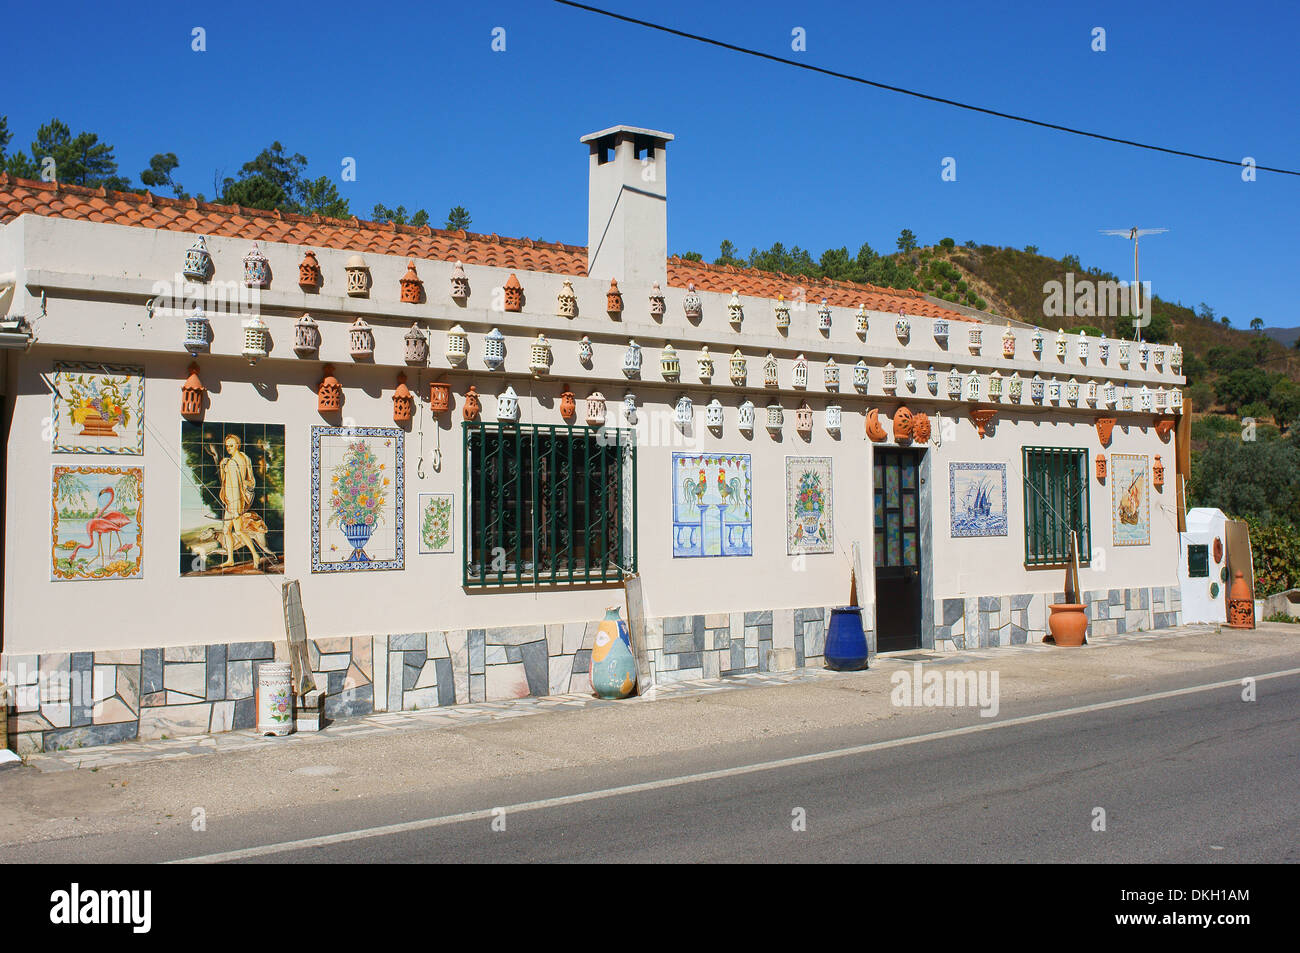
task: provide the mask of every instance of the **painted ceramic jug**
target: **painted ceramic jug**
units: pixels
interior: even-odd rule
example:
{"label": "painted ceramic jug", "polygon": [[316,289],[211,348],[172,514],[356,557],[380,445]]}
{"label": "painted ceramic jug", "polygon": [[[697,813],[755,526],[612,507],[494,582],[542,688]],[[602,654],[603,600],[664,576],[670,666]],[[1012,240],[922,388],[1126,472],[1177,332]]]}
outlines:
{"label": "painted ceramic jug", "polygon": [[591,655],[591,680],[593,691],[601,698],[614,699],[625,698],[633,693],[636,683],[636,669],[625,624],[620,620],[618,607],[611,607],[606,610],[606,614],[597,631]]}

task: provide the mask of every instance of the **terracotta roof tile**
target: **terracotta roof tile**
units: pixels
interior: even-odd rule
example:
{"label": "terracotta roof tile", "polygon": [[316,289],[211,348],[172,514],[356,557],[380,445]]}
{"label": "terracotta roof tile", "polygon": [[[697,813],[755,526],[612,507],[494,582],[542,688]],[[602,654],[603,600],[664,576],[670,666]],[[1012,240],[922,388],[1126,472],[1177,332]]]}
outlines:
{"label": "terracotta roof tile", "polygon": [[[402,256],[585,277],[587,258],[586,247],[438,229],[361,221],[354,216],[347,220],[274,212],[135,193],[125,193],[13,178],[0,172],[0,225],[26,214],[101,222],[130,226]],[[863,303],[871,310],[970,321],[974,319],[934,304],[918,292],[706,264],[674,257],[667,260],[668,285],[682,288],[693,282],[698,290],[729,294],[734,287],[747,296],[796,298],[801,287],[809,304],[817,305],[823,295],[831,305],[855,309]]]}

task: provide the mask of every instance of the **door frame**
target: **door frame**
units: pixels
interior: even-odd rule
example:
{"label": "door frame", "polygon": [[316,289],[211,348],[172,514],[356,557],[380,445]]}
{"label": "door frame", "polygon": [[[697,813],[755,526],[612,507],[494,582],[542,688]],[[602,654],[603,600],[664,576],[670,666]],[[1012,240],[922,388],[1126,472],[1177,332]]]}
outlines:
{"label": "door frame", "polygon": [[879,640],[879,627],[876,622],[877,610],[877,580],[874,556],[875,515],[874,510],[874,467],[877,451],[913,450],[917,453],[918,480],[917,495],[917,527],[921,566],[920,579],[920,649],[932,651],[935,647],[934,565],[936,556],[933,541],[933,471],[935,454],[930,446],[886,444],[870,444],[871,450],[867,468],[869,487],[868,500],[872,502],[872,509],[868,517],[869,543],[864,554],[869,557],[872,583],[872,615],[869,642],[873,654],[877,652]]}

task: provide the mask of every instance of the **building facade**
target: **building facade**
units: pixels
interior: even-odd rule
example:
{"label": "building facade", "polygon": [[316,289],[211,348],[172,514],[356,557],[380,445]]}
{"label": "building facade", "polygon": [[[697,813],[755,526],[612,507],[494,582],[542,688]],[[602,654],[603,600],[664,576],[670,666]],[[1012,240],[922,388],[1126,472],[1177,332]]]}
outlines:
{"label": "building facade", "polygon": [[712,266],[667,256],[667,133],[621,126],[583,138],[590,166],[588,247],[298,216],[17,180],[0,180],[0,308],[4,318],[4,669],[11,682],[10,735],[26,751],[253,726],[255,663],[285,654],[281,583],[300,579],[312,663],[332,716],[588,689],[591,642],[608,606],[623,606],[625,574],[641,577],[650,678],[660,681],[821,664],[830,607],[848,602],[856,551],[856,588],[873,650],[984,646],[1041,640],[1073,529],[1080,541],[1081,585],[1095,632],[1159,627],[1180,622],[1174,422],[1181,409],[1181,349],[982,321],[909,292]]}

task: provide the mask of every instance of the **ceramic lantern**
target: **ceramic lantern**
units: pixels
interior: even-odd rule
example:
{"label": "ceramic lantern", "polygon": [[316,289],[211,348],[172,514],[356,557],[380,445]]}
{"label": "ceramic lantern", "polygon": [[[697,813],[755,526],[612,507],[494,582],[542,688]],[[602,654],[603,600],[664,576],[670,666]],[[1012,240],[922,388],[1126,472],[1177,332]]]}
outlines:
{"label": "ceramic lantern", "polygon": [[1150,356],[1150,347],[1147,343],[1142,343],[1139,348],[1139,357],[1140,365],[1144,367],[1148,364]]}
{"label": "ceramic lantern", "polygon": [[1018,404],[1022,402],[1023,388],[1023,382],[1018,373],[1013,373],[1008,383],[1008,394],[1010,402],[1014,404]]}
{"label": "ceramic lantern", "polygon": [[321,333],[317,322],[308,313],[304,313],[295,323],[294,330],[294,349],[297,354],[304,357],[312,355],[318,352],[321,341]]}
{"label": "ceramic lantern", "polygon": [[707,345],[704,345],[697,359],[697,370],[699,378],[703,381],[710,381],[714,373],[714,363],[709,352]]}
{"label": "ceramic lantern", "polygon": [[917,373],[913,365],[909,363],[904,370],[903,378],[906,388],[911,392],[915,392],[917,384]]}
{"label": "ceramic lantern", "polygon": [[1183,399],[1182,390],[1178,388],[1174,388],[1171,393],[1170,398],[1170,406],[1172,410],[1181,412],[1183,404]]}
{"label": "ceramic lantern", "polygon": [[882,386],[885,391],[892,394],[897,390],[897,371],[891,361],[886,366],[883,371],[883,379]]}
{"label": "ceramic lantern", "polygon": [[635,424],[637,417],[637,407],[635,395],[631,392],[628,392],[623,399],[623,406],[625,418],[629,424]]}
{"label": "ceramic lantern", "polygon": [[1031,346],[1033,353],[1036,357],[1041,357],[1044,346],[1044,336],[1041,329],[1036,328],[1031,337]]}
{"label": "ceramic lantern", "polygon": [[652,284],[649,296],[649,310],[652,317],[657,319],[662,318],[666,311],[665,299],[659,284],[655,282]]}
{"label": "ceramic lantern", "polygon": [[705,409],[707,426],[711,428],[721,428],[723,425],[723,407],[719,400],[715,397],[707,404]]}
{"label": "ceramic lantern", "polygon": [[502,421],[517,421],[519,417],[519,408],[518,397],[512,386],[508,385],[506,389],[498,398],[498,419]]}
{"label": "ceramic lantern", "polygon": [[484,337],[484,363],[491,370],[499,369],[505,361],[505,341],[503,333],[498,328],[494,328]]}
{"label": "ceramic lantern", "polygon": [[797,408],[795,413],[796,419],[796,430],[801,433],[810,433],[813,428],[813,411],[809,406],[806,400]]}
{"label": "ceramic lantern", "polygon": [[589,336],[584,335],[579,342],[578,353],[579,360],[583,365],[590,366],[593,359],[594,349]]}
{"label": "ceramic lantern", "polygon": [[1118,361],[1121,366],[1126,368],[1129,366],[1131,354],[1131,344],[1128,342],[1121,342],[1119,345]]}
{"label": "ceramic lantern", "polygon": [[1167,406],[1168,400],[1168,392],[1163,388],[1159,388],[1154,393],[1154,407],[1157,412],[1164,412]]}
{"label": "ceramic lantern", "polygon": [[823,332],[829,332],[832,325],[832,313],[826,297],[823,297],[817,312],[818,320],[818,329]]}
{"label": "ceramic lantern", "polygon": [[738,290],[733,288],[732,294],[728,304],[728,318],[731,325],[735,330],[739,331],[742,326],[744,318],[743,307],[738,295]]}
{"label": "ceramic lantern", "polygon": [[939,384],[938,374],[933,365],[929,365],[926,373],[927,383],[927,389],[932,396],[938,396]]}
{"label": "ceramic lantern", "polygon": [[1092,406],[1096,406],[1099,399],[1099,388],[1096,380],[1090,380],[1087,385],[1085,393],[1087,402]]}
{"label": "ceramic lantern", "polygon": [[1000,402],[1002,397],[1002,389],[1003,379],[998,371],[994,370],[990,375],[989,379],[988,396],[991,401]]}
{"label": "ceramic lantern", "polygon": [[1113,381],[1107,381],[1103,388],[1103,403],[1107,406],[1113,406],[1117,400],[1116,386]]}
{"label": "ceramic lantern", "polygon": [[666,381],[677,381],[680,377],[680,360],[675,349],[669,341],[661,352],[661,374]]}
{"label": "ceramic lantern", "polygon": [[827,390],[834,391],[839,390],[840,380],[840,371],[839,367],[834,360],[833,356],[829,356],[824,367],[824,385]]}
{"label": "ceramic lantern", "polygon": [[968,329],[968,342],[969,350],[974,354],[979,354],[982,349],[982,326],[973,326]]}
{"label": "ceramic lantern", "polygon": [[202,415],[204,398],[206,390],[199,377],[197,363],[191,363],[188,376],[181,388],[181,415],[190,419],[197,419]]}
{"label": "ceramic lantern", "polygon": [[184,257],[183,271],[184,277],[201,282],[206,282],[212,273],[212,260],[206,244],[205,236],[198,236],[194,243],[187,250]]}
{"label": "ceramic lantern", "polygon": [[910,320],[905,316],[900,315],[895,324],[896,335],[900,341],[906,342],[910,336]]}
{"label": "ceramic lantern", "polygon": [[475,385],[471,384],[467,390],[463,404],[462,412],[464,420],[469,421],[473,421],[477,419],[481,410],[481,402]]}
{"label": "ceramic lantern", "polygon": [[808,383],[808,364],[804,356],[800,353],[793,364],[792,375],[792,383],[795,388],[803,389],[807,387]]}
{"label": "ceramic lantern", "polygon": [[826,427],[829,432],[833,433],[837,433],[841,430],[842,424],[842,407],[837,404],[831,404],[826,407]]}
{"label": "ceramic lantern", "polygon": [[444,354],[447,360],[452,366],[458,366],[466,361],[468,353],[468,336],[463,328],[458,324],[448,330]]}
{"label": "ceramic lantern", "polygon": [[1153,485],[1157,488],[1163,487],[1165,480],[1165,467],[1161,460],[1161,455],[1155,455],[1152,469],[1153,475]]}
{"label": "ceramic lantern", "polygon": [[244,279],[246,287],[264,289],[269,287],[271,278],[269,262],[265,256],[259,250],[257,242],[254,242],[250,251],[243,260],[244,270]]}
{"label": "ceramic lantern", "polygon": [[1152,393],[1148,386],[1143,385],[1139,392],[1138,410],[1142,412],[1149,412],[1153,409]]}
{"label": "ceramic lantern", "polygon": [[412,420],[414,408],[414,399],[406,383],[407,379],[405,373],[398,373],[397,384],[392,397],[393,405],[393,419],[395,423],[406,423]]}
{"label": "ceramic lantern", "polygon": [[561,416],[567,420],[572,419],[576,414],[576,399],[574,393],[566,385],[561,394],[559,407]]}
{"label": "ceramic lantern", "polygon": [[735,349],[730,357],[729,366],[730,378],[733,384],[737,386],[742,386],[746,383],[747,377],[747,360],[739,349]]}
{"label": "ceramic lantern", "polygon": [[934,320],[933,327],[933,334],[937,341],[946,341],[949,336],[949,322],[947,319],[939,318]]}
{"label": "ceramic lantern", "polygon": [[561,290],[557,294],[557,316],[567,318],[573,318],[577,316],[578,312],[577,298],[570,279],[564,279]]}
{"label": "ceramic lantern", "polygon": [[1107,477],[1107,460],[1105,454],[1098,454],[1096,457],[1096,479],[1100,482],[1104,482]]}
{"label": "ceramic lantern", "polygon": [[1076,405],[1079,399],[1080,393],[1080,385],[1073,377],[1066,383],[1066,397],[1069,404]]}
{"label": "ceramic lantern", "polygon": [[530,354],[529,367],[533,374],[537,376],[546,375],[549,371],[552,359],[551,347],[544,334],[540,333],[530,347]]}
{"label": "ceramic lantern", "polygon": [[1056,377],[1049,380],[1047,387],[1047,398],[1049,403],[1059,406],[1062,396],[1062,387],[1060,382]]}
{"label": "ceramic lantern", "polygon": [[1086,331],[1080,330],[1078,335],[1077,344],[1077,355],[1079,360],[1086,363],[1089,357],[1089,340]]}
{"label": "ceramic lantern", "polygon": [[345,264],[346,284],[346,292],[349,296],[358,297],[368,297],[370,277],[369,270],[364,258],[359,254],[352,254]]}
{"label": "ceramic lantern", "polygon": [[450,279],[450,295],[454,300],[463,301],[469,297],[470,287],[468,278],[460,261],[456,261]]}
{"label": "ceramic lantern", "polygon": [[259,315],[254,315],[242,322],[243,336],[243,355],[248,361],[251,366],[267,356],[270,344],[270,336],[268,327]]}
{"label": "ceramic lantern", "polygon": [[601,391],[593,391],[585,400],[585,416],[588,425],[594,427],[603,426],[606,418],[606,401]]}
{"label": "ceramic lantern", "polygon": [[640,372],[642,364],[642,355],[640,346],[634,340],[630,340],[624,356],[622,369],[626,377],[631,378],[636,377]]}
{"label": "ceramic lantern", "polygon": [[1002,349],[1003,357],[1009,359],[1014,358],[1016,346],[1016,337],[1009,321],[1002,335]]}
{"label": "ceramic lantern", "polygon": [[523,288],[516,275],[512,272],[508,276],[502,288],[503,296],[503,308],[505,312],[517,313],[522,311],[523,303]]}
{"label": "ceramic lantern", "polygon": [[1181,373],[1183,361],[1183,350],[1179,344],[1175,344],[1172,349],[1170,359],[1171,369],[1177,374]]}
{"label": "ceramic lantern", "polygon": [[752,402],[747,399],[741,403],[738,412],[738,420],[737,425],[739,430],[746,433],[752,433],[755,422],[755,408]]}
{"label": "ceramic lantern", "polygon": [[1058,359],[1064,360],[1066,356],[1067,346],[1067,339],[1064,333],[1063,329],[1058,328],[1058,332],[1055,341],[1055,352]]}
{"label": "ceramic lantern", "polygon": [[443,413],[448,411],[450,407],[450,385],[444,382],[431,382],[429,386],[429,410],[433,413]]}
{"label": "ceramic lantern", "polygon": [[318,412],[323,414],[336,412],[340,410],[343,402],[343,394],[341,385],[334,372],[334,367],[331,363],[323,366],[323,376],[317,387],[318,403]]}
{"label": "ceramic lantern", "polygon": [[960,399],[961,395],[962,379],[958,369],[954,366],[949,372],[947,380],[947,391],[949,399],[954,400]]}
{"label": "ceramic lantern", "polygon": [[975,402],[981,400],[981,379],[973,368],[966,378],[965,383],[965,399],[971,402]]}
{"label": "ceramic lantern", "polygon": [[1040,404],[1044,401],[1045,391],[1045,383],[1040,374],[1035,376],[1030,383],[1031,393],[1031,399],[1035,404]]}
{"label": "ceramic lantern", "polygon": [[418,323],[414,323],[404,336],[404,357],[407,364],[422,366],[427,365],[429,350],[428,336],[420,329]]}
{"label": "ceramic lantern", "polygon": [[1098,346],[1098,357],[1100,362],[1104,364],[1109,361],[1110,351],[1110,343],[1104,331],[1099,339]]}
{"label": "ceramic lantern", "polygon": [[855,315],[855,329],[857,334],[861,337],[865,338],[869,329],[869,319],[864,303],[860,303],[859,307]]}
{"label": "ceramic lantern", "polygon": [[400,289],[400,302],[419,304],[423,295],[423,283],[417,273],[414,259],[409,259],[407,271],[399,281]]}
{"label": "ceramic lantern", "polygon": [[1120,397],[1120,409],[1124,411],[1132,411],[1134,399],[1132,394],[1126,387],[1124,392]]}
{"label": "ceramic lantern", "polygon": [[624,307],[622,295],[615,279],[611,278],[609,289],[607,291],[607,312],[612,316],[621,315]]}
{"label": "ceramic lantern", "polygon": [[687,292],[683,299],[683,303],[684,313],[688,320],[696,321],[700,319],[702,315],[702,300],[700,295],[696,291],[693,283],[688,283],[688,287]]}
{"label": "ceramic lantern", "polygon": [[775,402],[768,405],[766,409],[766,421],[765,426],[770,432],[775,433],[782,429],[784,420],[783,407],[778,403]]}
{"label": "ceramic lantern", "polygon": [[1153,362],[1156,369],[1162,369],[1163,367],[1165,353],[1165,349],[1161,347],[1155,347],[1153,350]]}
{"label": "ceramic lantern", "polygon": [[773,354],[769,352],[764,360],[763,369],[763,379],[765,387],[776,387],[779,385],[778,372],[778,362]]}
{"label": "ceramic lantern", "polygon": [[375,345],[373,331],[363,317],[359,316],[349,329],[349,335],[350,353],[354,360],[364,360],[373,356]]}
{"label": "ceramic lantern", "polygon": [[208,350],[211,339],[211,324],[201,307],[197,306],[185,317],[185,329],[184,346],[192,355],[199,352]]}
{"label": "ceramic lantern", "polygon": [[860,393],[865,393],[869,386],[869,367],[862,358],[853,367],[853,387]]}
{"label": "ceramic lantern", "polygon": [[299,286],[305,290],[312,290],[319,286],[321,281],[321,270],[314,252],[307,249],[299,266]]}
{"label": "ceramic lantern", "polygon": [[778,330],[787,330],[790,326],[790,309],[783,295],[779,295],[777,304],[774,306],[775,322]]}

